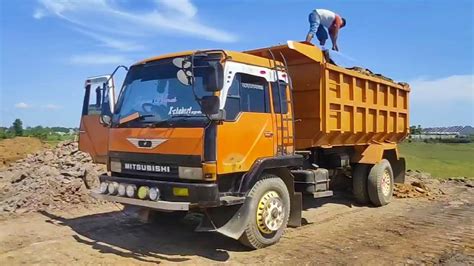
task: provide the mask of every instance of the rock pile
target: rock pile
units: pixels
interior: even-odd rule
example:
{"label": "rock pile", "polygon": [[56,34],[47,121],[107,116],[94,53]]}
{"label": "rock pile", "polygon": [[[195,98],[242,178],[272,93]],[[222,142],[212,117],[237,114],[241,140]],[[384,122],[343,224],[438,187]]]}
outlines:
{"label": "rock pile", "polygon": [[59,144],[53,149],[44,150],[30,155],[23,159],[17,161],[8,168],[0,171],[0,212],[27,212],[45,209],[61,209],[75,204],[92,203],[98,203],[95,199],[91,198],[88,194],[90,188],[97,186],[99,173],[100,174],[106,171],[105,166],[93,163],[91,158],[88,154],[78,151],[78,144],[75,142],[64,142]]}
{"label": "rock pile", "polygon": [[418,198],[422,197],[430,199],[434,199],[443,192],[439,189],[441,182],[437,179],[433,178],[430,174],[417,171],[412,171],[408,170],[406,174],[406,180],[404,184],[395,184],[394,191],[394,196],[400,198]]}

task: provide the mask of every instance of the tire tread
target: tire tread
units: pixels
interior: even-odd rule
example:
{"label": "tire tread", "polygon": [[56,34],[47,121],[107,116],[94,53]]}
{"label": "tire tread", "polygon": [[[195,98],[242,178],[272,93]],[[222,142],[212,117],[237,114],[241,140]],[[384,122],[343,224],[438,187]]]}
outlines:
{"label": "tire tread", "polygon": [[[266,247],[271,245],[275,243],[266,244],[261,242],[257,239],[255,230],[253,227],[253,220],[247,224],[243,234],[239,239],[242,244],[250,248],[254,249],[258,249]],[[252,188],[248,195],[250,197],[254,198],[255,194],[259,191],[260,187],[274,183],[277,186],[283,185],[288,194],[290,193],[286,190],[286,186],[281,178],[272,174],[265,174]],[[287,227],[288,220],[289,216],[289,209],[287,211],[288,213],[282,225],[283,229]],[[290,208],[288,205],[287,208]]]}

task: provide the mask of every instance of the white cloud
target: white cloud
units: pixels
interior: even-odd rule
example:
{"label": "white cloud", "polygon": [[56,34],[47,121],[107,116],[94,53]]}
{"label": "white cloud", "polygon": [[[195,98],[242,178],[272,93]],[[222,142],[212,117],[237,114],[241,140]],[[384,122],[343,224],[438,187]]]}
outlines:
{"label": "white cloud", "polygon": [[468,101],[474,104],[474,74],[469,75],[456,75],[430,80],[420,78],[409,82],[412,90],[411,97],[412,104],[423,103],[453,103],[457,101]]}
{"label": "white cloud", "polygon": [[408,83],[411,85],[410,101],[410,123],[414,125],[433,126],[460,125],[474,125],[474,74],[469,75],[456,75],[434,79],[419,78]]}
{"label": "white cloud", "polygon": [[91,31],[85,30],[78,28],[76,28],[76,30],[100,42],[102,46],[123,51],[132,51],[143,50],[145,46],[135,43],[136,42],[125,41],[118,39],[113,38],[102,34],[98,34]]}
{"label": "white cloud", "polygon": [[36,19],[40,19],[44,17],[45,15],[45,11],[42,9],[36,9],[33,14],[33,17]]}
{"label": "white cloud", "polygon": [[150,43],[159,36],[165,34],[173,36],[186,35],[221,42],[232,42],[236,40],[236,36],[227,32],[206,25],[199,20],[196,7],[190,0],[154,0],[152,9],[148,11],[133,11],[121,6],[121,1],[111,0],[38,0],[39,7],[33,14],[34,18],[40,19],[46,16],[61,18],[80,30],[84,34],[108,47],[120,50],[137,50],[144,47],[133,42]]}
{"label": "white cloud", "polygon": [[18,109],[28,109],[32,107],[32,106],[26,103],[22,102],[18,103],[13,106]]}
{"label": "white cloud", "polygon": [[58,105],[52,104],[48,104],[43,106],[41,106],[45,109],[50,110],[58,110],[62,108],[63,107]]}
{"label": "white cloud", "polygon": [[69,63],[76,65],[91,65],[118,64],[124,64],[129,62],[130,60],[120,55],[114,55],[92,54],[83,54],[81,55],[74,55],[69,59]]}
{"label": "white cloud", "polygon": [[197,11],[197,8],[188,0],[157,0],[158,3],[161,3],[166,6],[170,9],[182,14],[188,17],[192,17],[196,15]]}

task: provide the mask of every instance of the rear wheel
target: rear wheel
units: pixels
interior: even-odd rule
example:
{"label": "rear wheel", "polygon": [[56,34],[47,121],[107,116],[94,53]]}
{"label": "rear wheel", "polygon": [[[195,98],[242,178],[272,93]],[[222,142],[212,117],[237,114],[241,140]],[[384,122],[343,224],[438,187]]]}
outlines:
{"label": "rear wheel", "polygon": [[382,206],[387,204],[391,201],[394,187],[394,178],[392,169],[390,164],[388,160],[384,159],[372,167],[369,174],[367,187],[370,200],[375,206]]}
{"label": "rear wheel", "polygon": [[357,203],[362,204],[366,204],[370,202],[370,198],[369,197],[367,183],[368,183],[369,165],[363,164],[355,164],[352,170],[352,180],[353,194],[355,199]]}
{"label": "rear wheel", "polygon": [[257,249],[272,245],[279,241],[288,222],[290,207],[290,200],[288,191],[284,182],[278,176],[266,174],[252,187],[247,199],[251,200],[250,205],[250,215],[248,223],[244,232],[239,241],[250,248]]}

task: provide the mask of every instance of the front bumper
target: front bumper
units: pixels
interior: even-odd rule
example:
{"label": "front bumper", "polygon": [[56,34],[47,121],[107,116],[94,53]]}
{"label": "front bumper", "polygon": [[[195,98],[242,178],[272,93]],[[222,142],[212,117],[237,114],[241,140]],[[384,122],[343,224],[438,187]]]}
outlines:
{"label": "front bumper", "polygon": [[[99,178],[101,182],[113,182],[136,185],[137,187],[141,186],[156,187],[160,190],[161,195],[159,201],[144,200],[136,198],[132,198],[102,194],[97,191],[92,191],[91,196],[99,199],[150,208],[158,210],[179,211],[186,211],[192,208],[207,208],[228,205],[240,204],[244,201],[244,197],[236,197],[220,193],[219,192],[217,183],[190,183],[152,180],[137,178],[130,178],[101,175]],[[189,195],[185,196],[177,196],[172,193],[175,188],[183,189],[187,189]]]}
{"label": "front bumper", "polygon": [[144,207],[157,210],[174,211],[189,211],[191,203],[187,202],[177,202],[161,201],[157,201],[143,200],[139,199],[108,195],[99,193],[98,191],[92,191],[91,196],[97,199],[125,204],[129,205],[138,206]]}

